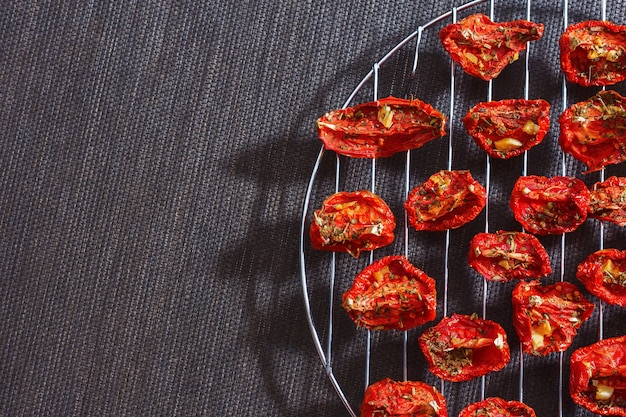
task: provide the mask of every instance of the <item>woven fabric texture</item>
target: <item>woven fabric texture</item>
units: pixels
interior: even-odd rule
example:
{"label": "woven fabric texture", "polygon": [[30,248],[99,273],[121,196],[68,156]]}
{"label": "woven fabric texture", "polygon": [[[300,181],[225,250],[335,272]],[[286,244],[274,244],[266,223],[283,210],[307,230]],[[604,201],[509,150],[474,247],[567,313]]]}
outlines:
{"label": "woven fabric texture", "polygon": [[[348,416],[315,351],[303,304],[299,249],[300,225],[307,186],[320,148],[314,121],[325,112],[340,107],[374,63],[415,29],[449,10],[452,3],[423,1],[240,1],[176,2],[172,1],[52,2],[4,0],[0,5],[0,416]],[[434,35],[449,19],[426,30],[417,77],[410,81],[413,45],[381,67],[379,96],[408,94],[425,99],[448,115],[451,65]],[[560,111],[561,84],[556,43],[563,24],[561,2],[532,1],[532,14],[549,29],[532,54],[531,96],[547,98],[553,106],[553,121]],[[337,303],[333,368],[351,404],[357,409],[364,387],[364,335],[340,311]],[[513,361],[504,371],[487,379],[487,394],[519,399],[519,347],[508,319],[510,286],[490,286],[487,317],[503,321],[513,347]],[[525,365],[524,396],[540,415],[556,415],[559,355],[528,360]],[[449,312],[481,312],[482,283],[469,273],[464,259],[451,259]],[[490,220],[493,228],[517,228],[506,206],[510,184],[520,173],[519,161],[511,165],[495,161]],[[313,253],[306,247],[312,311],[321,324],[327,319],[328,254]],[[373,337],[371,379],[400,378],[399,336],[378,334]],[[411,234],[411,260],[442,282],[442,235]],[[379,162],[377,188],[401,217],[404,161],[400,155]],[[569,240],[566,280],[574,281],[575,264],[599,245],[598,223],[589,223]],[[556,174],[561,168],[555,120],[549,137],[529,159],[529,171]],[[412,155],[415,169],[412,184],[446,165],[445,139]],[[446,386],[450,416],[480,397],[480,380]],[[494,83],[494,99],[523,95],[523,58]],[[344,160],[340,188],[367,188],[369,164]],[[472,169],[481,181],[485,181],[485,157],[477,148],[467,147],[454,153],[454,167]],[[409,378],[440,384],[427,370],[416,346],[419,329],[409,334]],[[331,192],[334,180],[334,156],[326,155],[311,197],[313,206]],[[486,83],[456,71],[457,95],[486,98]],[[365,260],[339,256],[337,290],[344,290]],[[626,314],[621,308],[606,306],[605,337],[625,333]],[[525,18],[525,1],[496,1],[496,19]],[[600,1],[569,5],[570,22],[600,17]],[[461,249],[484,224],[482,219],[452,234],[453,245]],[[597,340],[597,312],[576,341],[577,347]],[[608,1],[607,18],[623,25],[625,1]],[[606,246],[624,247],[624,232],[617,227],[606,227]],[[565,385],[564,415],[592,415],[570,402]],[[581,175],[578,162],[567,159],[567,169],[590,184],[598,177]],[[558,259],[560,238],[545,238],[553,260]],[[571,101],[591,95],[590,89],[570,88]],[[371,82],[353,101],[372,99]],[[624,166],[610,167],[609,175],[626,175]],[[401,240],[379,254],[402,251]],[[453,136],[469,142],[457,124]],[[486,2],[474,10],[490,13]]]}

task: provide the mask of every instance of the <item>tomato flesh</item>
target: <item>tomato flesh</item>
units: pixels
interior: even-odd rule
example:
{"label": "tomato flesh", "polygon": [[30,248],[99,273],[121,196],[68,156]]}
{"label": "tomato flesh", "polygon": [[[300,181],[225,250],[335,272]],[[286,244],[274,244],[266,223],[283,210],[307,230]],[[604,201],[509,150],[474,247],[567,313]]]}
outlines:
{"label": "tomato flesh", "polygon": [[568,81],[584,86],[603,86],[615,84],[626,78],[626,26],[618,25],[608,21],[590,20],[571,24],[562,35],[559,42],[561,68]]}
{"label": "tomato flesh", "polygon": [[442,379],[454,382],[465,381],[502,369],[510,360],[510,351],[505,331],[498,323],[473,316],[454,314],[450,317],[445,317],[436,325],[425,331],[418,339],[419,346],[427,361],[431,372]]}
{"label": "tomato flesh", "polygon": [[479,103],[469,110],[462,120],[468,133],[472,137],[479,147],[492,157],[502,159],[507,159],[519,155],[542,142],[550,126],[549,112],[550,106],[546,100],[509,99],[505,100]]}
{"label": "tomato flesh", "polygon": [[537,40],[543,36],[544,25],[524,20],[518,20],[506,22],[493,22],[485,14],[473,14],[456,23],[447,25],[440,31],[439,36],[444,48],[455,62],[459,64],[466,73],[484,80],[490,80],[496,78],[507,65],[517,60],[521,51],[525,50],[527,42]]}
{"label": "tomato flesh", "polygon": [[578,265],[576,277],[585,287],[589,292],[607,303],[622,306],[626,306],[626,251],[613,248],[608,248],[597,251],[588,256],[585,260]]}
{"label": "tomato flesh", "polygon": [[517,284],[512,293],[513,312],[513,325],[522,344],[522,350],[526,353],[536,356],[545,356],[553,352],[562,352],[568,349],[582,324],[590,317],[594,309],[594,304],[586,299],[576,285],[568,282],[560,282],[544,286],[537,280],[526,282],[521,282]]}
{"label": "tomato flesh", "polygon": [[416,231],[440,231],[457,228],[469,222],[478,216],[486,204],[486,189],[472,177],[470,172],[466,170],[443,170],[431,176],[424,182],[411,190],[404,206],[407,213],[409,223]]}
{"label": "tomato flesh", "polygon": [[614,223],[620,226],[626,226],[626,177],[620,177],[612,176],[606,180],[595,184],[591,190],[589,206],[589,217],[595,218],[601,221],[605,221]]}
{"label": "tomato flesh", "polygon": [[550,274],[552,270],[549,257],[547,252],[539,240],[533,235],[521,232],[511,231],[498,231],[494,233],[478,233],[470,242],[468,261],[469,265],[486,279],[492,281],[508,282],[515,279],[538,278]]}
{"label": "tomato flesh", "polygon": [[359,326],[374,330],[406,330],[431,321],[436,317],[436,307],[437,301],[435,280],[414,266],[403,256],[398,255],[385,257],[371,264],[358,274],[349,290],[344,293],[342,299],[342,305],[353,321]]}
{"label": "tomato flesh", "polygon": [[432,140],[445,136],[446,117],[432,106],[417,99],[410,100],[391,97],[387,97],[374,102],[363,103],[355,106],[331,111],[318,119],[316,123],[319,138],[327,149],[332,150],[341,155],[356,158],[379,158],[388,157],[398,152],[419,148]]}
{"label": "tomato flesh", "polygon": [[368,386],[365,392],[360,411],[361,417],[444,417],[448,416],[445,398],[439,393],[437,389],[421,381],[395,381],[389,378],[385,378]]}
{"label": "tomato flesh", "polygon": [[459,417],[483,417],[487,416],[492,417],[536,417],[535,411],[527,405],[518,401],[507,401],[498,397],[491,397],[484,400],[469,405],[460,412]]}
{"label": "tomato flesh", "polygon": [[601,340],[591,345],[580,348],[573,352],[570,361],[570,376],[569,381],[571,398],[577,404],[593,412],[601,415],[626,416],[626,336]]}

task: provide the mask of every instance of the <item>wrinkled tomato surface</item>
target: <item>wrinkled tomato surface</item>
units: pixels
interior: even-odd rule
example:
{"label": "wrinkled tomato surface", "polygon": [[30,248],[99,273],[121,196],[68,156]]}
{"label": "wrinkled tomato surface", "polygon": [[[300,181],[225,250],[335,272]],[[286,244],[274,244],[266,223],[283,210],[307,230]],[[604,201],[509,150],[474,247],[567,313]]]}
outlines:
{"label": "wrinkled tomato surface", "polygon": [[540,99],[535,100],[517,99],[507,99],[502,101],[481,102],[469,110],[462,120],[468,133],[474,140],[479,147],[492,157],[502,159],[507,159],[519,155],[542,142],[551,125],[549,117],[550,105],[547,101]]}
{"label": "wrinkled tomato surface", "polygon": [[622,177],[612,176],[606,180],[595,184],[591,190],[589,205],[589,212],[588,216],[603,221],[611,222],[621,226],[626,226],[626,177]]}
{"label": "wrinkled tomato surface", "polygon": [[310,229],[311,244],[314,249],[338,252],[346,252],[357,258],[362,251],[370,251],[388,245],[393,241],[396,224],[394,215],[386,203],[377,195],[365,189],[353,192],[339,192],[330,196],[323,202],[322,207],[314,212],[313,219]]}
{"label": "wrinkled tomato surface", "polygon": [[457,228],[469,222],[478,216],[486,204],[486,190],[480,183],[473,178],[468,170],[441,170],[431,176],[424,182],[411,190],[404,206],[407,213],[409,223],[416,231],[440,231]]}
{"label": "wrinkled tomato surface", "polygon": [[456,23],[447,25],[440,31],[439,36],[444,48],[455,62],[459,64],[466,73],[484,80],[490,80],[496,78],[507,65],[517,60],[521,51],[525,50],[527,42],[537,40],[542,37],[544,29],[543,24],[522,20],[503,22],[493,22],[485,14],[473,14]]}
{"label": "wrinkled tomato surface", "polygon": [[510,360],[510,351],[505,331],[498,323],[473,316],[454,314],[450,317],[444,317],[439,323],[425,331],[418,339],[419,346],[425,357],[433,374],[445,380],[454,382],[465,381],[502,369]]}
{"label": "wrinkled tomato surface", "polygon": [[570,376],[569,381],[571,398],[577,404],[597,414],[616,416],[626,416],[626,336],[601,340],[591,345],[577,349],[573,353],[570,360]]}
{"label": "wrinkled tomato surface", "polygon": [[435,280],[413,265],[402,255],[384,257],[370,265],[357,275],[350,289],[342,295],[342,305],[352,320],[359,326],[374,330],[406,330],[428,322],[435,319],[437,301]]}
{"label": "wrinkled tomato surface", "polygon": [[613,248],[608,248],[597,251],[588,256],[585,260],[578,265],[576,277],[585,287],[590,293],[596,296],[605,302],[613,305],[626,306],[626,251]]}
{"label": "wrinkled tomato surface", "polygon": [[611,85],[621,81],[626,77],[626,26],[618,25],[608,21],[591,20],[576,23],[568,27],[559,40],[560,58],[561,68],[568,81],[584,86],[602,86]]}
{"label": "wrinkled tomato surface", "polygon": [[564,151],[588,166],[586,173],[600,170],[608,165],[622,163],[626,158],[626,100],[617,92],[609,90],[599,92],[587,100],[573,104],[560,115],[559,120],[560,125],[559,144]]}
{"label": "wrinkled tomato surface", "polygon": [[507,282],[515,279],[538,278],[548,275],[552,272],[549,256],[546,250],[539,240],[533,235],[526,233],[514,231],[498,231],[494,233],[480,233],[474,236],[470,242],[468,257],[469,266],[475,270],[487,280]]}
{"label": "wrinkled tomato surface", "polygon": [[491,397],[484,400],[469,405],[460,412],[459,417],[536,417],[536,414],[530,406],[518,401],[508,401],[498,397]]}
{"label": "wrinkled tomato surface", "polygon": [[416,99],[403,99],[392,97],[388,97],[376,101],[360,104],[353,107],[331,111],[317,120],[316,125],[319,139],[324,143],[326,149],[332,150],[341,155],[356,158],[377,158],[388,157],[398,152],[419,148],[425,144],[446,134],[445,130],[446,120],[445,116],[430,105]]}
{"label": "wrinkled tomato surface", "polygon": [[591,315],[595,305],[587,300],[576,285],[568,282],[560,282],[544,286],[537,280],[526,282],[521,282],[517,284],[512,293],[513,314],[513,325],[522,344],[522,350],[526,353],[538,356],[545,356],[553,352],[562,352],[569,348],[580,327]]}
{"label": "wrinkled tomato surface", "polygon": [[511,193],[510,206],[516,220],[524,227],[527,232],[540,235],[555,234],[570,232],[576,229],[586,220],[590,193],[585,184],[577,178],[564,176],[547,177],[530,175],[518,178]]}
{"label": "wrinkled tomato surface", "polygon": [[441,395],[437,389],[421,381],[410,381],[400,382],[387,378],[369,385],[365,392],[360,411],[362,417],[448,417],[445,398]]}

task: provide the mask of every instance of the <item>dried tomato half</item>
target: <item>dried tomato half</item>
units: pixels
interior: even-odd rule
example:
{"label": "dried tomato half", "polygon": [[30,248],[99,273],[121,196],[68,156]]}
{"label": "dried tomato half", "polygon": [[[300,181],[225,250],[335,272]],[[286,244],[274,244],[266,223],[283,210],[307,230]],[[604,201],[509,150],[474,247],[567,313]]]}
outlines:
{"label": "dried tomato half", "polygon": [[454,314],[450,317],[444,317],[440,322],[423,333],[418,340],[419,345],[428,363],[431,372],[442,379],[454,382],[465,381],[502,369],[510,360],[510,351],[505,330],[497,323],[492,321],[479,318],[475,315],[470,316],[458,314]]}
{"label": "dried tomato half", "polygon": [[445,130],[446,120],[445,116],[430,105],[416,99],[409,100],[392,97],[388,97],[372,102],[364,103],[348,108],[330,111],[316,121],[316,125],[319,139],[323,142],[326,148],[342,155],[357,158],[377,158],[388,157],[398,152],[419,148],[425,144],[446,134]]}
{"label": "dried tomato half", "polygon": [[478,216],[486,204],[486,190],[480,183],[473,178],[468,170],[442,170],[431,176],[424,182],[411,190],[404,205],[410,225],[417,231],[440,231],[457,228],[469,222]]}
{"label": "dried tomato half", "polygon": [[516,220],[530,233],[541,235],[571,232],[580,226],[586,219],[590,192],[582,181],[574,177],[558,176],[553,177],[533,176],[524,176],[518,178],[511,193],[510,206]]}
{"label": "dried tomato half", "polygon": [[506,22],[493,22],[483,14],[473,14],[456,23],[447,25],[440,31],[439,36],[444,48],[455,62],[459,64],[466,73],[484,80],[490,80],[497,77],[508,64],[517,60],[521,51],[525,50],[527,42],[537,40],[543,36],[544,25],[524,20],[518,20]]}
{"label": "dried tomato half", "polygon": [[484,400],[469,405],[460,412],[459,417],[483,417],[487,416],[492,417],[536,417],[536,413],[530,406],[518,401],[508,401],[498,397],[491,397]]}
{"label": "dried tomato half", "polygon": [[402,255],[384,257],[370,265],[357,275],[350,289],[342,295],[342,305],[353,321],[359,326],[374,330],[406,330],[423,324],[435,319],[437,301],[435,280],[413,265]]}
{"label": "dried tomato half", "polygon": [[521,282],[517,284],[512,293],[513,314],[513,325],[522,344],[522,350],[526,353],[538,356],[545,356],[553,352],[562,352],[568,349],[577,333],[578,328],[590,317],[594,309],[594,304],[588,301],[575,284],[567,282],[560,282],[544,286],[537,280],[526,282]]}
{"label": "dried tomato half", "polygon": [[436,388],[420,381],[407,381],[403,382],[395,381],[389,378],[385,378],[368,386],[365,392],[360,411],[362,417],[379,417],[383,416],[394,417],[448,417],[445,399]]}
{"label": "dried tomato half", "polygon": [[468,258],[469,265],[487,280],[506,282],[516,279],[537,278],[548,275],[552,272],[549,256],[546,250],[539,240],[533,235],[515,231],[498,231],[494,233],[480,233],[474,236],[470,242]]}
{"label": "dried tomato half", "polygon": [[620,177],[612,176],[606,180],[595,184],[591,189],[589,205],[588,216],[593,218],[614,223],[620,226],[626,226],[626,177]]}
{"label": "dried tomato half", "polygon": [[533,100],[519,99],[508,99],[499,101],[483,102],[479,103],[469,110],[462,120],[468,133],[478,145],[482,149],[490,156],[495,158],[506,159],[519,155],[541,142],[549,130],[550,124],[549,114],[550,104],[542,99]]}
{"label": "dried tomato half", "polygon": [[314,249],[338,252],[346,252],[357,258],[362,251],[370,251],[388,245],[393,241],[396,224],[394,215],[386,203],[378,195],[366,190],[351,192],[338,192],[328,197],[323,203],[321,208],[315,211],[310,230],[311,245]]}
{"label": "dried tomato half", "polygon": [[587,165],[588,169],[585,173],[596,171],[608,165],[622,163],[626,158],[626,100],[617,92],[610,90],[600,91],[590,99],[574,104],[564,111],[559,118],[560,127],[559,144],[565,153],[570,153],[573,157]]}
{"label": "dried tomato half", "polygon": [[618,249],[610,248],[600,250],[593,253],[578,265],[576,277],[585,287],[589,292],[607,303],[622,306],[626,306],[626,252]]}
{"label": "dried tomato half", "polygon": [[617,337],[601,340],[591,345],[580,348],[574,351],[570,360],[570,373],[569,382],[571,399],[577,404],[597,414],[616,416],[626,416],[626,336]]}
{"label": "dried tomato half", "polygon": [[559,40],[561,68],[568,81],[584,86],[602,86],[611,85],[626,79],[626,26],[618,25],[608,21],[591,20],[576,23],[568,27]]}

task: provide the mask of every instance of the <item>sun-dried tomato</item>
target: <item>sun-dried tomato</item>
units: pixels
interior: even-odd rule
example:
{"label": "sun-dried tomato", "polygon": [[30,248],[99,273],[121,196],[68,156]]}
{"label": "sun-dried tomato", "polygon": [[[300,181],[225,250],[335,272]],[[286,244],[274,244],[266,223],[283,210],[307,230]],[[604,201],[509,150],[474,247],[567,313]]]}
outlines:
{"label": "sun-dried tomato", "polygon": [[498,397],[491,397],[484,400],[469,405],[460,412],[459,417],[536,417],[536,414],[530,406],[518,401],[508,401]]}
{"label": "sun-dried tomato", "polygon": [[389,378],[385,378],[368,386],[365,392],[360,411],[361,417],[448,417],[446,400],[436,388],[420,381],[407,381],[403,382],[395,381]]}
{"label": "sun-dried tomato", "polygon": [[603,221],[611,222],[621,226],[626,226],[626,177],[619,177],[613,176],[604,181],[594,184],[591,190],[589,205],[589,212],[588,216]]}
{"label": "sun-dried tomato", "polygon": [[576,23],[568,27],[559,40],[561,68],[568,81],[584,86],[602,86],[611,85],[626,79],[626,26],[618,25],[608,21],[591,20]]}
{"label": "sun-dried tomato", "polygon": [[520,52],[526,49],[527,42],[537,40],[542,37],[544,29],[543,24],[522,20],[518,20],[506,22],[493,22],[486,16],[482,14],[473,14],[456,23],[447,25],[440,31],[439,36],[445,50],[450,54],[451,58],[461,66],[466,73],[484,80],[496,78],[507,65],[517,60]]}
{"label": "sun-dried tomato", "polygon": [[538,356],[545,356],[553,352],[562,352],[568,349],[582,324],[590,317],[594,309],[594,304],[588,301],[575,284],[567,282],[560,282],[544,286],[537,280],[527,282],[521,282],[517,284],[512,293],[513,314],[513,325],[522,344],[522,350],[526,353]]}
{"label": "sun-dried tomato", "polygon": [[507,159],[519,155],[542,142],[550,126],[549,112],[550,104],[542,99],[533,100],[519,99],[508,99],[500,101],[481,102],[469,110],[462,120],[468,133],[472,137],[479,147],[492,157],[502,159]]}
{"label": "sun-dried tomato", "polygon": [[457,228],[469,222],[478,216],[486,204],[486,190],[480,183],[473,178],[468,170],[441,170],[431,176],[424,182],[411,190],[405,203],[405,207],[410,225],[417,231],[440,231]]}
{"label": "sun-dried tomato", "polygon": [[435,280],[413,265],[402,255],[384,257],[370,265],[357,275],[350,289],[342,295],[342,305],[353,321],[359,326],[375,330],[407,330],[431,321],[435,319],[437,301]]}
{"label": "sun-dried tomato", "polygon": [[388,245],[393,241],[396,224],[394,215],[386,203],[377,195],[365,189],[353,192],[338,192],[328,197],[323,203],[321,208],[315,211],[310,229],[311,244],[314,249],[338,252],[346,252],[357,258],[362,251],[370,251]]}
{"label": "sun-dried tomato", "polygon": [[519,177],[515,184],[511,194],[510,206],[515,218],[528,232],[540,235],[565,233],[575,230],[586,220],[590,193],[585,184],[577,178],[564,176],[546,177],[532,175]]}
{"label": "sun-dried tomato", "polygon": [[589,292],[607,303],[622,306],[626,306],[626,251],[613,248],[609,248],[596,251],[590,255],[578,265],[576,277],[585,287]]}
{"label": "sun-dried tomato", "polygon": [[587,165],[588,169],[585,173],[599,170],[610,164],[617,164],[626,160],[626,100],[617,92],[611,90],[601,91],[587,100],[574,104],[564,111],[559,118],[560,128],[559,143],[564,152],[571,154],[575,158]]}
{"label": "sun-dried tomato", "polygon": [[591,345],[580,348],[574,351],[570,360],[570,375],[569,382],[571,399],[577,404],[599,415],[626,416],[626,336],[617,337],[601,340]]}
{"label": "sun-dried tomato", "polygon": [[431,372],[442,379],[454,382],[464,381],[496,371],[501,370],[510,360],[510,351],[505,331],[498,323],[473,316],[454,314],[450,317],[445,317],[436,325],[425,331],[418,339],[419,346],[427,361]]}
{"label": "sun-dried tomato", "polygon": [[539,240],[533,235],[515,231],[498,231],[494,233],[479,233],[472,238],[468,255],[468,264],[487,280],[505,282],[515,279],[538,278],[548,275],[552,272],[549,256],[546,250]]}
{"label": "sun-dried tomato", "polygon": [[327,149],[332,150],[339,154],[356,158],[377,158],[388,157],[398,152],[419,148],[431,141],[445,135],[446,117],[432,106],[417,99],[408,100],[392,97],[388,97],[376,101],[356,105],[348,108],[330,111],[317,120],[316,124],[319,138],[324,144]]}

